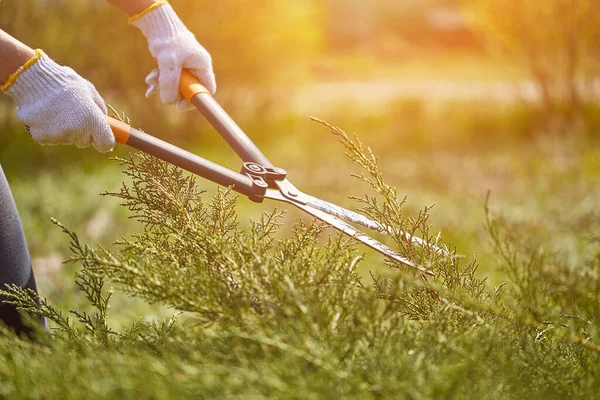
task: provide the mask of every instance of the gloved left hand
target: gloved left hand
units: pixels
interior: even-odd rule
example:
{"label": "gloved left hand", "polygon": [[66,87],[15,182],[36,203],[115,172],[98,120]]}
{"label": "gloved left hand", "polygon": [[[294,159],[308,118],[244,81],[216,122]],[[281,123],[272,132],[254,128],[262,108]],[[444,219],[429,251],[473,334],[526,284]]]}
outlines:
{"label": "gloved left hand", "polygon": [[145,80],[149,87],[146,96],[156,90],[160,93],[161,102],[169,104],[178,103],[178,108],[183,109],[189,107],[189,103],[179,94],[179,82],[182,69],[188,69],[213,95],[216,90],[216,81],[212,65],[212,58],[206,49],[200,45],[193,34],[186,27],[169,4],[165,1],[158,1],[143,12],[130,18],[130,23],[140,29],[147,39],[150,51],[158,64],[158,68],[150,73]]}

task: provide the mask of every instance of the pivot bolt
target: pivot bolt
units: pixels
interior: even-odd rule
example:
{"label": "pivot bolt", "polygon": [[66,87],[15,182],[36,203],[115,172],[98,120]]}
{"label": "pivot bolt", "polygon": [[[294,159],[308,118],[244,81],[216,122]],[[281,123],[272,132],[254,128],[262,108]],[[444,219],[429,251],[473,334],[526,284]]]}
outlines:
{"label": "pivot bolt", "polygon": [[261,179],[256,179],[258,180],[254,180],[254,184],[259,187],[263,188],[267,188],[268,186],[268,185],[265,181]]}
{"label": "pivot bolt", "polygon": [[256,164],[248,163],[246,167],[250,170],[254,172],[262,172],[263,169],[258,165]]}

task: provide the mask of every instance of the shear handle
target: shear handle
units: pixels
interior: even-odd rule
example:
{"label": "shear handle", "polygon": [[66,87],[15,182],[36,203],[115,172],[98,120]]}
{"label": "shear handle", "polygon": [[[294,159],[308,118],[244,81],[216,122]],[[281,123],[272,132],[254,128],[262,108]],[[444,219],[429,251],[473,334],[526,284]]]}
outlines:
{"label": "shear handle", "polygon": [[252,162],[271,169],[273,165],[245,133],[226,112],[212,96],[208,90],[187,70],[183,70],[181,75],[180,84],[180,92],[190,103],[198,109],[201,113],[240,157],[245,162]]}
{"label": "shear handle", "polygon": [[237,192],[247,196],[252,200],[258,202],[262,201],[266,187],[260,187],[248,176],[237,173],[185,150],[136,129],[112,117],[106,117],[117,141],[156,157],[223,186],[230,187]]}

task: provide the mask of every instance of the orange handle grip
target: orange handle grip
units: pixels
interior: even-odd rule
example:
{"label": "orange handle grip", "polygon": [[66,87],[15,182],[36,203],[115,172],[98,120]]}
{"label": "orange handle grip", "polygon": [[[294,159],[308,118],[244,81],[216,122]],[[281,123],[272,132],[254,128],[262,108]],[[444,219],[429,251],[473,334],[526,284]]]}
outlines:
{"label": "orange handle grip", "polygon": [[108,121],[117,142],[122,144],[126,144],[129,138],[131,131],[131,126],[110,116],[107,116],[107,121]]}
{"label": "orange handle grip", "polygon": [[[210,91],[199,82],[196,77],[186,70],[183,70],[181,75],[179,88],[182,95],[189,101],[195,96],[202,93],[211,95]],[[112,117],[107,116],[107,119],[117,142],[123,144],[127,144],[128,141],[131,134],[131,126],[127,125],[127,124]]]}
{"label": "orange handle grip", "polygon": [[180,92],[186,100],[191,103],[191,99],[196,95],[202,93],[207,94],[211,94],[209,90],[200,83],[197,78],[188,71],[184,69],[181,74],[180,82],[179,87]]}

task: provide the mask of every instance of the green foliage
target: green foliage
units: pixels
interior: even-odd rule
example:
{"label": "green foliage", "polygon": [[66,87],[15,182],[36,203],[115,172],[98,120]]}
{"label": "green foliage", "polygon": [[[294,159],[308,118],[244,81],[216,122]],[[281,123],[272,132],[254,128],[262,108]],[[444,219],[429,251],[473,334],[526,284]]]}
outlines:
{"label": "green foliage", "polygon": [[[386,269],[370,264],[371,278],[360,277],[358,270],[363,258],[352,239],[328,231],[321,223],[299,221],[287,235],[277,231],[286,221],[282,211],[272,210],[245,225],[238,220],[235,195],[221,190],[206,204],[193,176],[148,156],[138,155],[120,160],[130,181],[115,194],[143,227],[143,232],[118,242],[115,249],[84,246],[75,234],[65,229],[71,241],[72,261],[82,264],[76,280],[95,310],[73,312],[77,321],[71,321],[45,301],[37,308],[25,293],[13,287],[4,293],[25,310],[47,316],[57,329],[51,334],[39,332],[45,347],[20,341],[9,335],[0,337],[0,394],[12,398],[187,398],[191,397],[384,398],[503,398],[592,397],[599,389],[600,252],[578,265],[568,265],[557,255],[522,240],[517,228],[487,209],[487,227],[498,257],[497,265],[509,277],[506,284],[490,290],[476,275],[476,261],[466,262],[455,254],[447,258],[429,248],[417,249],[399,231],[413,232],[441,245],[440,238],[429,234],[428,207],[416,216],[405,215],[403,198],[386,182],[370,149],[337,128],[329,127],[363,171],[356,177],[370,185],[369,195],[357,199],[362,212],[391,227],[388,243],[437,274],[428,279],[391,262]],[[107,316],[111,290],[106,288],[108,279],[129,294],[185,312],[180,321],[136,322],[123,331],[111,330]]]}

